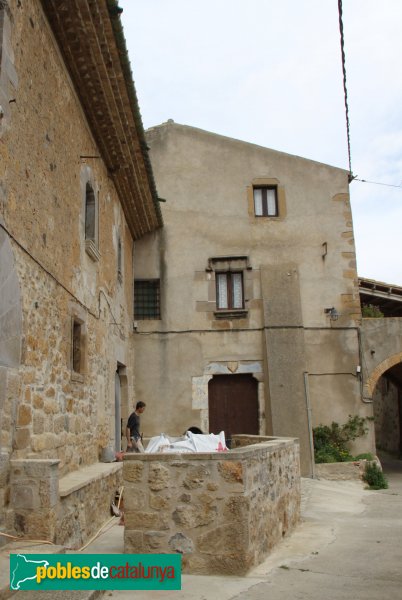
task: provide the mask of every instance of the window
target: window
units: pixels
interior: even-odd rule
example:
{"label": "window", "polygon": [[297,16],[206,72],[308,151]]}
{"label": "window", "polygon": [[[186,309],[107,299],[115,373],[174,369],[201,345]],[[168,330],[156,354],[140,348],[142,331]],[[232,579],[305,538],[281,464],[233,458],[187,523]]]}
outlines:
{"label": "window", "polygon": [[278,216],[278,211],[277,186],[267,186],[263,187],[253,187],[254,206],[254,210],[255,216],[264,216],[273,217]]}
{"label": "window", "polygon": [[86,364],[87,348],[86,344],[87,332],[85,319],[86,317],[85,312],[81,307],[77,306],[74,308],[78,311],[71,315],[71,320],[70,324],[71,328],[71,333],[70,360],[71,380],[77,382],[83,383],[85,379],[86,369]]}
{"label": "window", "polygon": [[96,210],[95,195],[91,186],[88,182],[86,185],[85,210],[85,239],[95,242],[96,234],[96,229],[95,225],[96,221]]}
{"label": "window", "polygon": [[91,183],[87,182],[85,186],[85,212],[84,216],[85,220],[84,228],[85,240],[85,249],[87,253],[94,262],[99,261],[100,255],[98,248],[98,203],[97,198]]}
{"label": "window", "polygon": [[135,280],[134,285],[134,318],[139,320],[154,319],[160,319],[160,279],[155,279],[153,280]]}
{"label": "window", "polygon": [[122,244],[120,236],[118,239],[117,246],[117,277],[120,284],[123,280],[122,256]]}
{"label": "window", "polygon": [[216,304],[218,310],[223,310],[240,309],[244,308],[243,281],[243,272],[218,272],[216,275]]}
{"label": "window", "polygon": [[81,323],[74,321],[73,324],[72,347],[72,367],[74,372],[79,373],[81,372]]}

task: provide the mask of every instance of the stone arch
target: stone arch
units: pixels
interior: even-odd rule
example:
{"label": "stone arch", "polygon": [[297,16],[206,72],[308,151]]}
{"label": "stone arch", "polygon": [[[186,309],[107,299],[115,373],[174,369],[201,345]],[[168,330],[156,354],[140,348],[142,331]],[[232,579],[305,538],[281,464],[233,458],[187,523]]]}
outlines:
{"label": "stone arch", "polygon": [[376,366],[367,379],[365,386],[365,394],[366,398],[372,398],[375,388],[381,376],[387,371],[394,366],[402,362],[402,352],[399,352],[388,357]]}

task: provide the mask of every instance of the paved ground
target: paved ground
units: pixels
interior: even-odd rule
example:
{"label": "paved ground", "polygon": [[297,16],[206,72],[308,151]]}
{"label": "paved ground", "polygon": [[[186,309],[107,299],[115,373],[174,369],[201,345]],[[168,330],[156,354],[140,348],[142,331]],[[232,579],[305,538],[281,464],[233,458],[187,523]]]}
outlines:
{"label": "paved ground", "polygon": [[[385,466],[389,474],[390,489],[374,492],[365,490],[362,483],[351,481],[336,482],[321,480],[303,480],[303,521],[292,536],[284,540],[265,562],[244,578],[228,577],[209,577],[184,575],[182,579],[182,591],[164,591],[106,592],[105,597],[112,600],[148,600],[152,598],[187,600],[338,600],[402,600],[402,461],[396,461]],[[94,542],[86,551],[91,552],[121,552],[122,529],[114,526],[107,535]]]}
{"label": "paved ground", "polygon": [[[264,563],[255,569],[246,577],[213,577],[184,575],[182,579],[182,591],[153,591],[105,592],[104,600],[147,600],[159,598],[169,600],[313,600],[402,600],[402,460],[384,464],[389,477],[390,489],[376,492],[366,491],[360,482],[350,481],[335,482],[323,480],[303,480],[303,521],[291,536],[283,541]],[[121,553],[123,549],[123,528],[115,524],[83,551],[89,553]],[[70,592],[63,592],[63,600],[71,600],[75,598]],[[30,592],[17,592],[24,595],[22,600],[31,600]],[[54,600],[53,592],[44,592],[47,600]],[[33,598],[40,598],[35,591]]]}

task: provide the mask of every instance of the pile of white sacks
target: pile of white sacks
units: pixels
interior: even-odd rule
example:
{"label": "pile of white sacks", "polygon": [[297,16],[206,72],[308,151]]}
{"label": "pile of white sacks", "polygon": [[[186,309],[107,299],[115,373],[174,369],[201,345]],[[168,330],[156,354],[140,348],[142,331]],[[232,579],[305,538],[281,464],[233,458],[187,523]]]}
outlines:
{"label": "pile of white sacks", "polygon": [[145,450],[146,453],[199,453],[224,452],[228,450],[226,446],[225,435],[223,431],[218,434],[195,434],[188,430],[183,436],[174,438],[162,433],[158,436],[152,437],[149,442]]}

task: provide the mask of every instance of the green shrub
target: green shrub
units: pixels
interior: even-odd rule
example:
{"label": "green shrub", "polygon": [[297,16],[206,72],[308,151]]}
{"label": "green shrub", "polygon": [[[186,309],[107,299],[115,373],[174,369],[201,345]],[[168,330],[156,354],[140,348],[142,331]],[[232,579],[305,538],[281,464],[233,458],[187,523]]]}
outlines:
{"label": "green shrub", "polygon": [[315,460],[316,463],[341,462],[351,461],[355,459],[350,453],[347,447],[347,443],[356,439],[356,438],[366,434],[368,430],[366,423],[367,419],[362,417],[349,415],[348,421],[343,426],[333,421],[330,426],[324,425],[320,425],[313,429]]}
{"label": "green shrub", "polygon": [[355,460],[364,460],[373,461],[374,459],[374,455],[371,453],[361,453],[355,457]]}
{"label": "green shrub", "polygon": [[375,462],[367,463],[365,471],[363,475],[363,479],[368,485],[371,490],[388,489],[388,482],[384,474]]}
{"label": "green shrub", "polygon": [[376,306],[371,304],[364,304],[366,305],[362,305],[362,316],[365,318],[383,318],[384,316],[383,312]]}

